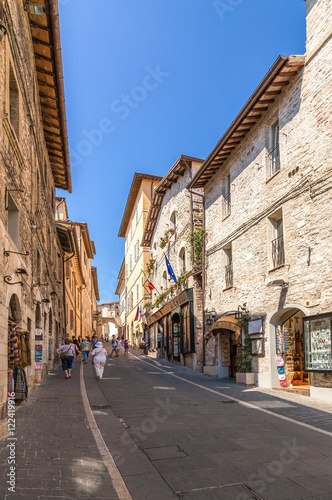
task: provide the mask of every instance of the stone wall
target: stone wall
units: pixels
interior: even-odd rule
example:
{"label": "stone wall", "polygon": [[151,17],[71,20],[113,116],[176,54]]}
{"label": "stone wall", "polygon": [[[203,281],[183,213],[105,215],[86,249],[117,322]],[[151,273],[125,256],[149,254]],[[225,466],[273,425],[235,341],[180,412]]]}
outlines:
{"label": "stone wall", "polygon": [[[185,365],[195,369],[201,369],[203,365],[203,309],[201,275],[193,276],[194,271],[190,238],[192,220],[194,229],[202,227],[202,198],[190,193],[186,188],[191,178],[196,172],[201,164],[193,162],[191,173],[187,172],[169,189],[165,193],[151,242],[151,257],[156,260],[151,276],[151,280],[157,289],[152,292],[152,302],[154,303],[159,294],[167,291],[172,283],[166,267],[165,255],[166,255],[177,278],[183,273],[181,252],[185,251],[185,260],[186,288],[193,288],[194,293],[195,339],[195,354],[185,354],[183,361]],[[171,218],[175,211],[176,217],[176,231],[174,235],[169,234],[169,241],[164,248],[160,248],[160,240],[164,235],[166,231],[174,227]],[[166,301],[172,298],[170,293],[166,299]],[[167,281],[165,282],[165,272]],[[156,312],[157,308],[152,311]]]}
{"label": "stone wall", "polygon": [[[289,304],[296,304],[306,309],[307,314],[316,314],[332,310],[332,268],[330,214],[332,208],[331,187],[332,158],[331,143],[331,128],[332,46],[330,38],[317,51],[320,29],[325,30],[328,22],[324,16],[326,1],[320,0],[309,9],[311,18],[308,27],[308,48],[315,46],[315,56],[308,59],[305,67],[285,89],[254,128],[233,153],[223,168],[217,173],[206,187],[207,253],[207,284],[206,304],[209,309],[215,307],[219,315],[234,309],[245,302],[253,316],[267,318],[265,325],[266,350],[265,357],[256,359],[254,366],[258,372],[268,373],[271,369],[269,346],[269,318],[278,310]],[[285,245],[285,265],[275,268],[272,263],[271,232],[272,217],[282,214]],[[280,171],[271,178],[270,174],[270,160],[266,145],[270,126],[278,116],[280,127]],[[227,218],[223,217],[223,207],[222,184],[229,173],[231,178],[232,213]],[[226,290],[224,273],[225,263],[225,250],[231,244],[232,250],[233,272],[233,287]],[[266,286],[274,279],[283,279],[288,285],[288,289]]]}
{"label": "stone wall", "polygon": [[[44,371],[36,375],[42,378],[55,363],[54,351],[55,344],[63,330],[63,309],[62,286],[58,279],[57,269],[58,257],[63,257],[56,230],[54,219],[54,182],[45,143],[38,99],[35,65],[28,19],[22,2],[7,0],[4,4],[4,18],[9,31],[0,43],[0,241],[0,247],[11,252],[30,253],[25,256],[12,253],[5,257],[2,251],[0,257],[0,269],[1,279],[5,276],[10,276],[13,282],[21,281],[23,285],[11,285],[3,283],[0,288],[0,325],[1,329],[0,352],[0,405],[4,411],[7,395],[7,355],[8,351],[7,336],[8,306],[13,293],[17,296],[20,310],[20,326],[27,328],[31,319],[31,334],[32,366],[27,368],[28,382],[31,390],[35,382],[34,351],[35,314],[38,302],[41,309],[41,320],[44,337],[43,353]],[[13,234],[12,226],[8,226],[9,211],[8,202],[12,208],[15,203],[19,216],[19,224],[17,238]],[[17,100],[15,106],[15,119],[9,115],[9,104],[10,86],[16,89]],[[17,268],[26,269],[27,275],[16,275]],[[49,283],[42,286],[38,283]]]}

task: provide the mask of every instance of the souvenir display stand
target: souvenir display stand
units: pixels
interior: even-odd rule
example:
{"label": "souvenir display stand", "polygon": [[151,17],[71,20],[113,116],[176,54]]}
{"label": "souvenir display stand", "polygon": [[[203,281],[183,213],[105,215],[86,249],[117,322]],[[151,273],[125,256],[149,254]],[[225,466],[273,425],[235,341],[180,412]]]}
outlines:
{"label": "souvenir display stand", "polygon": [[8,321],[8,395],[15,392],[15,400],[18,402],[25,400],[27,398],[28,392],[27,375],[26,377],[25,367],[31,365],[30,334],[28,331],[22,328],[13,321]]}

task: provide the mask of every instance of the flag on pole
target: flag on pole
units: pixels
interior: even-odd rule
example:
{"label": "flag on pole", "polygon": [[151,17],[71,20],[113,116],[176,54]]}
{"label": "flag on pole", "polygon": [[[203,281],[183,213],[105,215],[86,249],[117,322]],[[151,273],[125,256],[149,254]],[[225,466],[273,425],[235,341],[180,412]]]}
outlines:
{"label": "flag on pole", "polygon": [[135,321],[139,321],[140,312],[140,308],[138,305],[136,313],[134,320]]}
{"label": "flag on pole", "polygon": [[175,283],[177,283],[177,280],[170,264],[166,256],[165,254],[165,256],[166,264],[168,272],[168,273]]}
{"label": "flag on pole", "polygon": [[147,285],[150,291],[154,290],[155,288],[155,286],[153,284],[146,275],[144,271],[142,270],[141,270],[147,280]]}

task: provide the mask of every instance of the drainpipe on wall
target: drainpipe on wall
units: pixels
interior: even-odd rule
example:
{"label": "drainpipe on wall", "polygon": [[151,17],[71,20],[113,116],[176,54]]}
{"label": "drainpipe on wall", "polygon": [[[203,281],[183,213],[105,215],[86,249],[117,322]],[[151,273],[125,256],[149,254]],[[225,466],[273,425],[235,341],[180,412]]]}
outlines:
{"label": "drainpipe on wall", "polygon": [[190,189],[187,189],[190,193],[202,197],[202,206],[203,210],[202,215],[202,228],[203,232],[202,245],[202,318],[203,326],[202,324],[203,338],[203,372],[205,365],[205,351],[206,353],[205,344],[205,314],[205,278],[206,274],[205,269],[205,196]]}

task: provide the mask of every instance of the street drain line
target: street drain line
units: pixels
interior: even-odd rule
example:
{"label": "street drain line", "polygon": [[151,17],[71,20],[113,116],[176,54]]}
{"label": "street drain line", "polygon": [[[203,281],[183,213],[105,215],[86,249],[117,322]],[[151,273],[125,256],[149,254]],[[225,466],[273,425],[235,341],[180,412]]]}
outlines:
{"label": "street drain line", "polygon": [[111,409],[111,405],[90,405],[91,409],[94,410]]}

